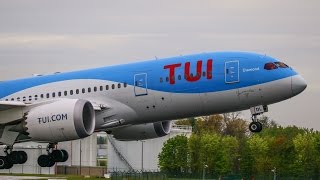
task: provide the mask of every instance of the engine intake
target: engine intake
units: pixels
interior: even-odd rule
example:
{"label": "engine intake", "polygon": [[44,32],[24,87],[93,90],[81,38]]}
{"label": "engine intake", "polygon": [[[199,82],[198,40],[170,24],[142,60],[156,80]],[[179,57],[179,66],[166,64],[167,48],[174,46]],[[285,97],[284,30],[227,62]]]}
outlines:
{"label": "engine intake", "polygon": [[77,139],[84,138],[91,135],[94,131],[95,125],[95,113],[92,105],[89,101],[76,99],[62,99],[49,104],[45,104],[31,109],[28,113],[25,120],[27,129],[26,131],[31,139],[35,141],[54,142],[68,141]]}

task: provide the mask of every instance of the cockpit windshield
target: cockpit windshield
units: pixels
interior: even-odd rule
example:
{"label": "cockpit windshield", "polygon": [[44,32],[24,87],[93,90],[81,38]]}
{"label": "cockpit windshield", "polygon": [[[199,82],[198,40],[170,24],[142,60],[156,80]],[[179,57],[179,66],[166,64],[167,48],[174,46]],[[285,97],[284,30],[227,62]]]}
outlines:
{"label": "cockpit windshield", "polygon": [[278,68],[274,63],[270,62],[271,63],[266,63],[264,67],[264,69],[269,70],[277,69]]}
{"label": "cockpit windshield", "polygon": [[272,70],[280,68],[289,68],[289,66],[282,62],[268,62],[270,63],[266,63],[264,67],[264,69],[268,70]]}
{"label": "cockpit windshield", "polygon": [[289,66],[282,62],[275,62],[276,65],[281,68],[289,68]]}

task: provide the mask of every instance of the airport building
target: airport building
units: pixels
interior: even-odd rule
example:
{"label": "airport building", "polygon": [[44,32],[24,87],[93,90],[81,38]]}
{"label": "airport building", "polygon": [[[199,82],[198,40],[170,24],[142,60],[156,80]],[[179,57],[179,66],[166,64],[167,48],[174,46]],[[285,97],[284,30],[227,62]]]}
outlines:
{"label": "airport building", "polygon": [[[95,133],[89,137],[79,140],[58,143],[57,149],[64,149],[68,152],[69,156],[68,160],[63,163],[59,163],[50,168],[45,167],[45,168],[40,167],[37,162],[38,157],[42,154],[46,154],[46,143],[41,144],[32,142],[22,143],[14,145],[14,151],[25,151],[28,155],[28,159],[26,163],[22,165],[16,164],[10,169],[6,169],[0,170],[0,173],[13,173],[36,174],[56,174],[58,168],[62,166],[67,167],[107,167],[107,171],[121,171],[138,170],[153,171],[158,170],[158,155],[163,147],[163,143],[168,140],[168,139],[177,135],[183,135],[190,136],[192,131],[191,127],[187,126],[176,126],[174,125],[170,134],[163,137],[149,140],[137,141],[117,141],[112,136],[102,132],[100,133]],[[4,156],[3,145],[0,149],[0,154]],[[78,174],[84,174],[80,172],[72,172]]]}
{"label": "airport building", "polygon": [[158,154],[161,152],[164,142],[173,137],[179,135],[186,135],[188,138],[192,133],[192,128],[189,126],[181,126],[173,125],[171,132],[169,135],[160,138],[138,141],[118,141],[111,137],[113,136],[108,136],[108,171],[128,171],[133,170],[154,171],[159,171],[158,164]]}

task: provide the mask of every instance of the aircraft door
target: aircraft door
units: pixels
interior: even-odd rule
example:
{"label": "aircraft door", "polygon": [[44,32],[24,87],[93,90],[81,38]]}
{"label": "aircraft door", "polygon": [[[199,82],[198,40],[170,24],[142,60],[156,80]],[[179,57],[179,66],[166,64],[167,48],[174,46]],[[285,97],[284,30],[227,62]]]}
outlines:
{"label": "aircraft door", "polygon": [[225,83],[228,84],[238,83],[240,81],[239,72],[239,61],[237,60],[235,61],[229,61],[225,62]]}
{"label": "aircraft door", "polygon": [[134,77],[134,90],[135,96],[141,96],[148,95],[147,84],[147,73],[141,73],[139,74],[135,74]]}

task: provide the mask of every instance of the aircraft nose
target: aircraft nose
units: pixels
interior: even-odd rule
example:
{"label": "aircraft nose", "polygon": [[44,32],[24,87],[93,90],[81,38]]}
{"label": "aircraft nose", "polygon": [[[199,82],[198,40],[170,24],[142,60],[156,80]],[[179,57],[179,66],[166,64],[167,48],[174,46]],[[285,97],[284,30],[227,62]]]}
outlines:
{"label": "aircraft nose", "polygon": [[298,75],[292,77],[292,83],[291,81],[292,86],[291,87],[293,95],[294,96],[300,93],[306,89],[307,85],[305,81],[302,76]]}

